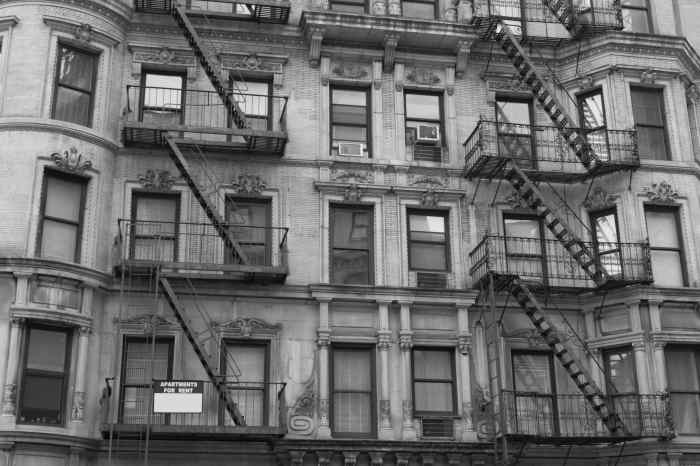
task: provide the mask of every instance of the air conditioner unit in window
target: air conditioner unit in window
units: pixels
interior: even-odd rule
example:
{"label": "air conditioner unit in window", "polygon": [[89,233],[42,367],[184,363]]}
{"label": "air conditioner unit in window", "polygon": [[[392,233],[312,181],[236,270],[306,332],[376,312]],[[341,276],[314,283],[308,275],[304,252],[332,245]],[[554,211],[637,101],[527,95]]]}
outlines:
{"label": "air conditioner unit in window", "polygon": [[439,130],[439,126],[423,125],[419,125],[417,131],[417,140],[420,142],[430,142],[435,143],[440,140]]}
{"label": "air conditioner unit in window", "polygon": [[421,418],[421,438],[452,438],[454,435],[454,423],[453,419],[445,417],[447,418]]}
{"label": "air conditioner unit in window", "polygon": [[343,143],[338,143],[338,155],[347,156],[355,156],[359,157],[364,155],[364,143],[349,143],[345,142]]}
{"label": "air conditioner unit in window", "polygon": [[424,288],[447,289],[447,274],[443,273],[425,272],[416,272],[416,284],[417,288]]}

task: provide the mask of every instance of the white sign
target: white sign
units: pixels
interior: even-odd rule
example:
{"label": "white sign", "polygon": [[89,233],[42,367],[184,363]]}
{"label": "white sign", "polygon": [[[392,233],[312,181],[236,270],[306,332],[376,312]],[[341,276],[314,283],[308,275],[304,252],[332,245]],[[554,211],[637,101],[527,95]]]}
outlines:
{"label": "white sign", "polygon": [[197,381],[154,380],[153,413],[202,413],[203,387],[203,381]]}

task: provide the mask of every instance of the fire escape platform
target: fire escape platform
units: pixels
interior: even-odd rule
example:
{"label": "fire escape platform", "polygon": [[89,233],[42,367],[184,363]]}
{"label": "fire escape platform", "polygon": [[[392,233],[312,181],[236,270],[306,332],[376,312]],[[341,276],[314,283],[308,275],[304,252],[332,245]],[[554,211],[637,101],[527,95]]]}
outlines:
{"label": "fire escape platform", "polygon": [[[253,0],[242,2],[227,0],[212,0],[208,1],[189,0],[185,1],[185,10],[188,16],[204,16],[211,18],[240,21],[250,21],[262,23],[284,24],[288,23],[291,7],[291,2],[284,0]],[[169,14],[174,2],[170,0],[135,0],[136,12],[160,14]]]}
{"label": "fire escape platform", "polygon": [[[181,425],[163,425],[155,424],[148,427],[150,439],[171,439],[191,440],[195,439],[208,440],[257,440],[262,441],[282,438],[286,433],[287,429],[283,427],[257,426],[203,426]],[[109,439],[111,431],[114,437],[120,440],[133,439],[142,439],[146,437],[147,426],[143,424],[106,424],[102,424],[101,431],[103,439]]]}

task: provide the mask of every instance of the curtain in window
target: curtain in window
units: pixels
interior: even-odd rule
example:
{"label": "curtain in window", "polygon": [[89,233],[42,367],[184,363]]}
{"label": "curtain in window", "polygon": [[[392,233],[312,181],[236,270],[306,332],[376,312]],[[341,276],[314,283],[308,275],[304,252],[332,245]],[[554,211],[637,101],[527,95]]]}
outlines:
{"label": "curtain in window", "polygon": [[[170,358],[170,342],[156,341],[155,346],[151,342],[144,339],[139,341],[127,341],[126,346],[122,382],[123,387],[122,398],[122,422],[128,424],[145,424],[148,413],[148,405],[150,398],[150,387],[152,379],[158,379],[165,380],[169,378]],[[158,424],[164,423],[165,418],[163,414],[157,414],[152,416],[152,422]]]}
{"label": "curtain in window", "polygon": [[91,105],[96,65],[96,56],[64,46],[59,46],[59,61],[58,74],[56,78],[55,99],[53,113],[53,118],[88,126],[90,122]]}
{"label": "curtain in window", "polygon": [[333,283],[352,284],[370,284],[370,272],[369,267],[370,263],[371,229],[371,211],[367,210],[334,208],[332,212],[332,257],[331,262],[332,268],[331,275]]}
{"label": "curtain in window", "polygon": [[650,244],[654,283],[659,286],[672,286],[679,287],[684,286],[683,268],[681,256],[681,247],[675,211],[671,210],[665,210],[646,209],[645,212],[648,236]]}
{"label": "curtain in window", "polygon": [[163,197],[139,195],[135,197],[136,207],[134,234],[133,257],[137,259],[159,261],[175,261],[176,229],[178,220],[176,216],[178,199],[174,197]]}
{"label": "curtain in window", "polygon": [[664,118],[663,99],[663,92],[659,89],[633,88],[631,90],[631,97],[633,110],[633,114],[638,134],[638,145],[641,158],[665,160],[669,159],[669,155],[667,152],[666,132]]}
{"label": "curtain in window", "polygon": [[[228,343],[226,347],[225,361],[226,367],[227,381],[231,382],[229,392],[232,398],[237,405],[248,426],[261,426],[266,424],[264,417],[265,410],[266,378],[266,345],[251,345]],[[233,421],[226,411],[224,417],[226,425],[233,425]]]}
{"label": "curtain in window", "polygon": [[551,435],[554,431],[552,387],[550,359],[547,354],[520,354],[516,353],[512,355],[513,375],[513,384],[515,391],[515,415],[518,432],[534,435]]}
{"label": "curtain in window", "polygon": [[451,413],[454,409],[453,396],[451,352],[442,350],[413,350],[415,404],[414,408],[416,412],[442,412]]}
{"label": "curtain in window", "polygon": [[351,350],[333,349],[333,432],[365,434],[372,432],[372,426],[373,418],[371,410],[372,383],[371,370],[371,350]]}

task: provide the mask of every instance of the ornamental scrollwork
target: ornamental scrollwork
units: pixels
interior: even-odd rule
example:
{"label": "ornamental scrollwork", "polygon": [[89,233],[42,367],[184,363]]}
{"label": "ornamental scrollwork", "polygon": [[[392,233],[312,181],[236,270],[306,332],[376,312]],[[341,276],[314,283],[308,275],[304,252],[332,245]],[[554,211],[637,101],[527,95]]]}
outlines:
{"label": "ornamental scrollwork", "polygon": [[67,150],[63,151],[63,153],[55,152],[50,155],[51,160],[55,163],[57,167],[63,170],[78,173],[82,173],[87,170],[92,168],[92,161],[83,159],[83,155],[79,153],[77,147],[72,147]]}
{"label": "ornamental scrollwork", "polygon": [[231,182],[233,190],[240,194],[240,193],[247,194],[260,194],[267,188],[267,184],[259,176],[243,174],[238,176],[236,181]]}
{"label": "ornamental scrollwork", "polygon": [[606,190],[601,187],[597,187],[593,189],[592,194],[585,200],[583,204],[587,209],[592,210],[600,210],[609,207],[613,206],[615,203],[616,196],[608,193]]}
{"label": "ornamental scrollwork", "polygon": [[149,169],[144,174],[138,175],[138,180],[145,190],[160,190],[164,191],[171,190],[177,178],[171,175],[168,170],[155,170]]}
{"label": "ornamental scrollwork", "polygon": [[331,72],[337,76],[352,79],[363,79],[369,77],[369,72],[366,67],[358,64],[349,63],[341,62],[337,62],[332,68]]}
{"label": "ornamental scrollwork", "polygon": [[658,183],[654,183],[649,187],[644,187],[643,190],[650,201],[666,203],[675,203],[680,196],[678,192],[671,184],[666,181],[662,181]]}

